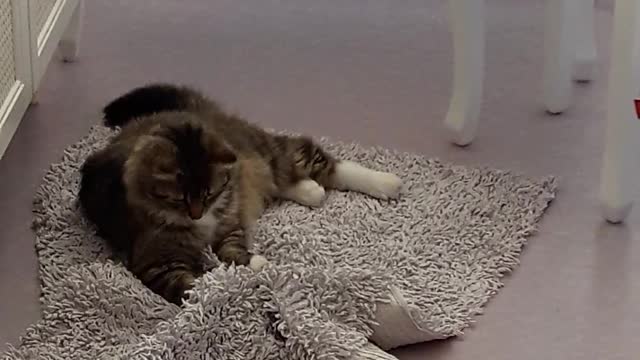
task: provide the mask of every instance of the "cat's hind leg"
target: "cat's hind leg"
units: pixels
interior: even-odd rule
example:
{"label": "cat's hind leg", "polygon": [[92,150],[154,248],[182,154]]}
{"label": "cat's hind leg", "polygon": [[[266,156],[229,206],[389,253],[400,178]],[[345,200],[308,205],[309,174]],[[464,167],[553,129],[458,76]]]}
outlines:
{"label": "cat's hind leg", "polygon": [[[325,183],[327,187],[345,191],[354,191],[366,194],[373,197],[384,200],[398,198],[402,183],[401,179],[394,174],[372,170],[352,161],[343,160],[335,162],[335,167],[333,173]],[[312,179],[303,179],[288,187],[282,192],[281,197],[310,207],[320,207],[326,198],[325,188],[319,183]]]}
{"label": "cat's hind leg", "polygon": [[301,179],[289,186],[285,187],[281,194],[282,197],[307,205],[316,206],[320,205],[325,197],[324,188],[353,191],[363,193],[373,197],[385,200],[398,197],[402,184],[401,178],[391,173],[372,170],[352,161],[335,159],[320,146],[307,137],[294,137],[281,140],[288,144],[287,158],[292,160],[292,166],[286,169],[292,169],[293,173],[288,177]]}
{"label": "cat's hind leg", "polygon": [[302,205],[313,207],[320,207],[324,201],[326,196],[325,190],[317,181],[310,179],[303,179],[286,188],[281,194],[281,197],[298,203]]}
{"label": "cat's hind leg", "polygon": [[402,180],[396,175],[391,173],[378,171],[367,168],[355,162],[346,160],[340,160],[336,162],[331,179],[331,187],[340,190],[347,190],[359,192],[369,195],[376,198],[386,200],[398,197],[402,186]]}

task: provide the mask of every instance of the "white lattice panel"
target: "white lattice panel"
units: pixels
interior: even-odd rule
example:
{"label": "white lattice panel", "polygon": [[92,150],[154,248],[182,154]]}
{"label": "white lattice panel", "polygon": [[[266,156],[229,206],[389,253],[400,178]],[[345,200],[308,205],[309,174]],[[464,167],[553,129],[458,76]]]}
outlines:
{"label": "white lattice panel", "polygon": [[32,0],[30,3],[32,20],[33,19],[35,20],[35,24],[36,34],[40,34],[46,22],[54,7],[58,0]]}
{"label": "white lattice panel", "polygon": [[0,0],[0,106],[6,98],[11,88],[14,84],[16,80],[15,61],[15,54],[13,30],[12,4],[12,0]]}

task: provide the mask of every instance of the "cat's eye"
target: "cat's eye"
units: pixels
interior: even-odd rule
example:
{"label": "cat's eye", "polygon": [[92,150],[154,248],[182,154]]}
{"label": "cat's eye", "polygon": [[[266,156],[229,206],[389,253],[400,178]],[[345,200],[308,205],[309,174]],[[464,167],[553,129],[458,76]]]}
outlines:
{"label": "cat's eye", "polygon": [[160,200],[167,200],[168,198],[168,196],[164,194],[156,193],[152,193],[152,196],[157,199]]}
{"label": "cat's eye", "polygon": [[166,194],[156,193],[152,193],[152,195],[155,199],[159,200],[173,203],[178,204],[180,204],[184,202],[184,197],[174,197]]}
{"label": "cat's eye", "polygon": [[153,186],[150,192],[150,194],[154,199],[167,202],[175,203],[179,203],[184,202],[184,196],[180,192],[173,190],[173,185],[166,183],[161,182],[154,185]]}
{"label": "cat's eye", "polygon": [[170,202],[171,201],[175,203],[183,203],[185,202],[185,198],[183,195],[182,197],[170,198]]}

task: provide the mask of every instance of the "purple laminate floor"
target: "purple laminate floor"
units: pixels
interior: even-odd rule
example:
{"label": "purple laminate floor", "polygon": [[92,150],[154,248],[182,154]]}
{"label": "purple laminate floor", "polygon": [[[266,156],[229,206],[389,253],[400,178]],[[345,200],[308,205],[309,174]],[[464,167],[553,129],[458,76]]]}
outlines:
{"label": "purple laminate floor", "polygon": [[[99,118],[99,109],[106,101],[133,87],[149,81],[174,81],[197,85],[232,109],[267,127],[284,128],[416,152],[461,164],[484,165],[518,170],[533,175],[557,174],[563,179],[560,193],[522,257],[522,263],[464,338],[404,348],[396,351],[401,359],[460,360],[464,359],[521,360],[637,359],[640,352],[636,337],[640,328],[640,210],[633,213],[626,226],[609,226],[600,219],[597,202],[597,187],[602,147],[607,58],[602,59],[598,78],[592,85],[576,87],[575,106],[563,116],[546,116],[539,103],[541,64],[543,0],[488,0],[488,35],[486,91],[479,134],[474,144],[464,150],[450,145],[442,125],[450,96],[451,50],[445,0],[280,0],[100,1],[88,0],[81,59],[75,64],[52,63],[40,91],[40,104],[30,108],[0,165],[0,344],[16,341],[27,325],[39,319],[37,268],[30,225],[32,196],[49,163],[59,160],[64,147],[81,137]],[[599,1],[597,16],[601,54],[606,55],[611,22],[611,1]]]}

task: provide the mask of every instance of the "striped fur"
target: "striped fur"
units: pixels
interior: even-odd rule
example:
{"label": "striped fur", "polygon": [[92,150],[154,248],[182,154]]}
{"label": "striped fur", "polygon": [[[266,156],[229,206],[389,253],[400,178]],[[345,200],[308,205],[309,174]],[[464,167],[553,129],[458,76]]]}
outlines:
{"label": "striped fur", "polygon": [[[160,84],[136,89],[116,99],[104,108],[105,125],[123,127],[107,148],[92,155],[83,165],[80,201],[88,218],[96,224],[101,235],[128,253],[130,269],[152,290],[174,303],[179,303],[196,278],[203,273],[202,256],[204,247],[210,246],[223,262],[248,265],[253,257],[249,250],[249,232],[255,221],[273,198],[280,197],[301,180],[312,179],[323,186],[331,186],[337,162],[309,138],[272,135],[237,117],[223,112],[217,104],[191,89]],[[202,222],[216,228],[210,234],[202,231]],[[202,199],[202,208],[190,209]],[[194,214],[207,220],[193,219]],[[214,193],[207,199],[205,193]]]}

